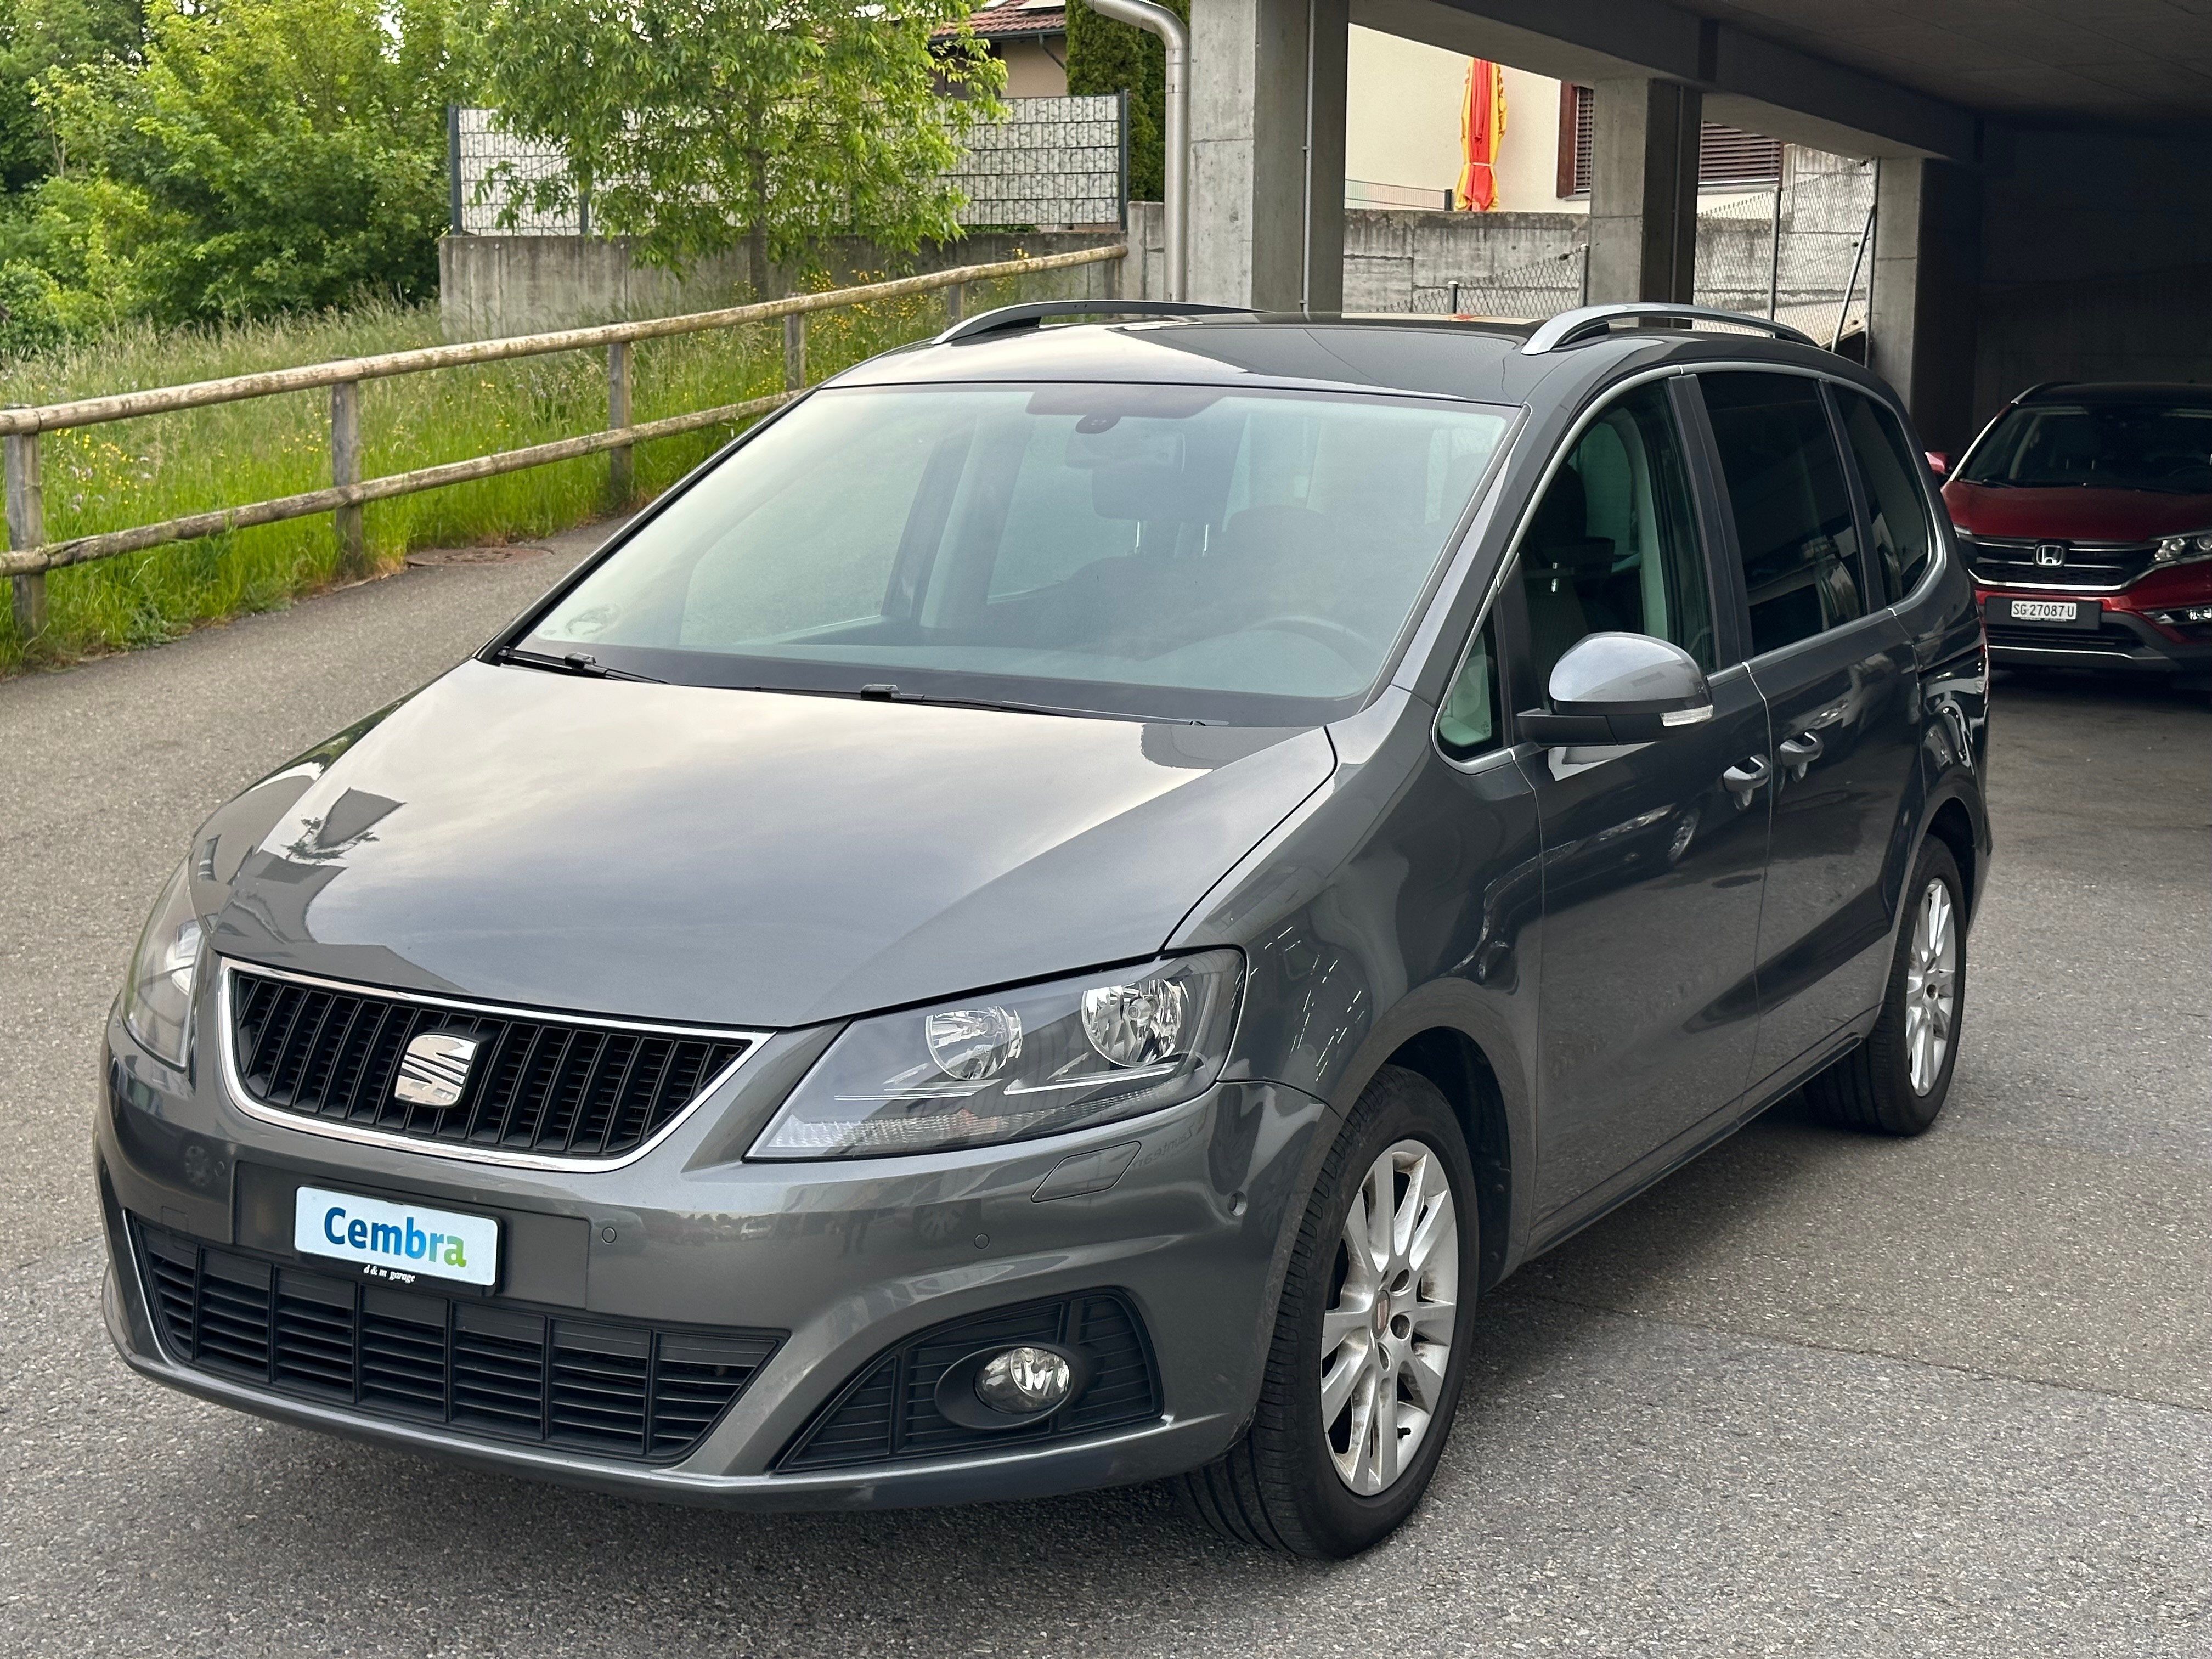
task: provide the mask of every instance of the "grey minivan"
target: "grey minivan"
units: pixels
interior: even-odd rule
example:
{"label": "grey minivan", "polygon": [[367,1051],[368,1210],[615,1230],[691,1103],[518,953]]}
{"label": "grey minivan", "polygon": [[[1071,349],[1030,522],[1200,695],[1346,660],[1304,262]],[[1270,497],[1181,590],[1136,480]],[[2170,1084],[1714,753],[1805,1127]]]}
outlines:
{"label": "grey minivan", "polygon": [[271,774],[209,819],[155,905],[107,1030],[95,1153],[110,1251],[106,1322],[133,1368],[210,1401],[390,1445],[629,1494],[765,1507],[939,1504],[1172,1478],[1195,1513],[1237,1538],[1310,1556],[1346,1556],[1386,1535],[1421,1498],[1462,1392],[1480,1294],[1795,1090],[1842,1125],[1911,1135],[1942,1109],[1958,1052],[1967,924],[1986,872],[1984,648],[1972,586],[1904,412],[1884,384],[1781,326],[1677,308],[1598,307],[1536,326],[1281,318],[1132,304],[1105,325],[1064,301],[994,312],[836,377],[730,444],[471,659]]}

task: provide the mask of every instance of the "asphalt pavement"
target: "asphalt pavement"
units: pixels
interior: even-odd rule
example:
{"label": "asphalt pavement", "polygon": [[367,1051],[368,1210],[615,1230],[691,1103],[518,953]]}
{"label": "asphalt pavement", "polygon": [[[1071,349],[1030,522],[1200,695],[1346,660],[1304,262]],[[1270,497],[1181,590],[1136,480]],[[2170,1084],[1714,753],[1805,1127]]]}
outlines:
{"label": "asphalt pavement", "polygon": [[1403,1533],[1358,1562],[1315,1567],[1216,1542],[1148,1489],[961,1510],[777,1517],[658,1508],[461,1470],[227,1413],[137,1382],[101,1334],[88,1145],[96,1037],[146,907],[202,816],[246,782],[468,653],[595,539],[585,532],[532,561],[412,571],[141,653],[0,685],[0,848],[8,927],[0,939],[0,1121],[16,1152],[0,1191],[0,1651],[11,1655],[2212,1655],[2212,712],[2201,697],[2061,681],[2001,681],[1990,773],[1999,852],[1972,943],[1965,1045],[1946,1118],[1927,1138],[1899,1144],[1826,1131],[1784,1103],[1720,1149],[1522,1273],[1483,1308],[1468,1396],[1428,1503]]}

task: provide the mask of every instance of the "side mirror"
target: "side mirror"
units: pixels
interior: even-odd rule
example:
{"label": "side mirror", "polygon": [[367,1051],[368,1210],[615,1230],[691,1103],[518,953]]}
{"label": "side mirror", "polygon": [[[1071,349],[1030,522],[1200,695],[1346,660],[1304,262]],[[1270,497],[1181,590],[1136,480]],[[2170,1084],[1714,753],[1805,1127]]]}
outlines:
{"label": "side mirror", "polygon": [[1931,471],[1940,477],[1948,476],[1949,457],[1946,452],[1928,451],[1923,453]]}
{"label": "side mirror", "polygon": [[1677,646],[1646,635],[1601,631],[1580,639],[1559,660],[1549,677],[1548,708],[1522,713],[1516,718],[1522,738],[1553,745],[1645,743],[1712,719],[1713,708],[1707,680],[1693,659]]}

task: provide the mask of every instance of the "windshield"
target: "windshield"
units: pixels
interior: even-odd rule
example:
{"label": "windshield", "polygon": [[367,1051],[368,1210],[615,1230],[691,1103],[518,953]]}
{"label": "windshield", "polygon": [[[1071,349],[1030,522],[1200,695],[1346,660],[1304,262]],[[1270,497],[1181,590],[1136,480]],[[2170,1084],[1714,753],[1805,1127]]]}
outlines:
{"label": "windshield", "polygon": [[2185,493],[2212,493],[2212,406],[2103,402],[2081,404],[2033,404],[2009,410],[1958,476],[1974,484],[2039,488],[2076,486]]}
{"label": "windshield", "polygon": [[830,390],[817,393],[701,479],[544,617],[524,647],[682,683],[1021,703],[1156,719],[1299,725],[1340,716],[1371,689],[1510,422],[1512,410],[1437,400],[1110,384]]}

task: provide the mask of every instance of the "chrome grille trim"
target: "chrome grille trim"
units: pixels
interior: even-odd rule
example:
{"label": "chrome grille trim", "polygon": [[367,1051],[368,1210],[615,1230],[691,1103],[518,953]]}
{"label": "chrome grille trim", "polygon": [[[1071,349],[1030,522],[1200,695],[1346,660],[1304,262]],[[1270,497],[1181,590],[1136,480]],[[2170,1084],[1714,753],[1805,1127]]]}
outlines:
{"label": "chrome grille trim", "polygon": [[[1960,550],[1977,583],[1985,587],[2079,592],[2112,592],[2124,590],[2154,568],[2157,541],[2129,542],[2065,538],[2061,537],[2008,538],[1982,536],[1960,531]],[[2056,567],[2038,565],[2033,558],[2037,546],[2059,542],[2068,549],[2068,562]]]}
{"label": "chrome grille trim", "polygon": [[[260,1121],[343,1141],[471,1163],[572,1173],[598,1173],[623,1169],[646,1157],[671,1137],[725,1086],[773,1034],[765,1031],[626,1019],[447,997],[333,980],[222,957],[218,963],[216,1018],[224,1088],[229,1104]],[[560,1156],[439,1140],[325,1120],[260,1103],[249,1093],[238,1068],[235,977],[241,973],[347,996],[379,1000],[505,1020],[552,1023],[614,1033],[637,1033],[744,1045],[737,1058],[700,1084],[689,1102],[641,1144],[615,1156],[598,1158]]]}

